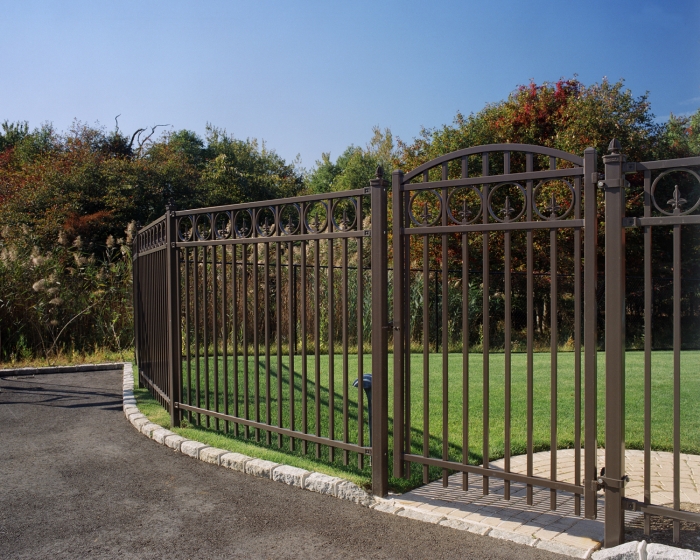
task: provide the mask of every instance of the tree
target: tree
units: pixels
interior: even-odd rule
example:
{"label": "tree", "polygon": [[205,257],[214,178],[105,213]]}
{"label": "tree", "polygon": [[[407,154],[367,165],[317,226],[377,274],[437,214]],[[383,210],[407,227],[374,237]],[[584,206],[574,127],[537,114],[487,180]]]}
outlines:
{"label": "tree", "polygon": [[316,167],[306,176],[306,184],[308,192],[314,193],[337,192],[367,187],[371,179],[375,177],[377,166],[381,165],[384,169],[385,176],[390,175],[396,156],[392,133],[388,128],[383,130],[374,126],[372,138],[365,148],[349,145],[333,164],[330,158],[330,153],[323,153],[321,161],[316,161]]}

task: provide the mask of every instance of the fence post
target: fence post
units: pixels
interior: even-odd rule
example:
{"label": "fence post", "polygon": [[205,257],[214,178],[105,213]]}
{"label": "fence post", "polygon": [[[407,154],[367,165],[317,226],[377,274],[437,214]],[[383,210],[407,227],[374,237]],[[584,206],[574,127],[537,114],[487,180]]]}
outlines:
{"label": "fence post", "polygon": [[595,148],[587,148],[584,153],[584,272],[584,422],[584,517],[591,519],[597,518],[597,480],[598,476],[597,461],[597,373],[598,313],[597,292],[598,280],[598,238],[597,194],[596,189],[598,180],[597,163],[597,152]]}
{"label": "fence post", "polygon": [[387,188],[389,184],[383,177],[383,168],[378,165],[375,178],[370,181],[371,191],[371,233],[372,325],[372,388],[373,394],[372,409],[372,493],[377,496],[385,496],[388,492],[388,351],[387,344],[388,316],[387,312],[388,298],[387,247]]}
{"label": "fence post", "polygon": [[176,407],[180,397],[181,366],[180,331],[180,308],[178,295],[179,273],[178,250],[176,246],[176,224],[175,205],[171,199],[166,206],[167,272],[166,270],[168,349],[168,360],[169,390],[171,426],[176,427],[180,425],[180,414]]}
{"label": "fence post", "polygon": [[398,170],[392,173],[392,208],[393,262],[393,376],[394,399],[393,430],[394,435],[393,448],[393,473],[396,478],[404,477],[404,466],[403,455],[405,448],[404,434],[405,426],[405,411],[404,404],[405,396],[404,373],[405,365],[404,346],[407,329],[407,317],[404,317],[405,303],[404,281],[405,267],[404,255],[405,247],[404,237],[401,232],[404,224],[403,198],[400,188],[403,178],[403,172]]}
{"label": "fence post", "polygon": [[141,317],[139,301],[140,299],[140,289],[138,253],[139,248],[138,226],[132,241],[132,308],[134,328],[135,361],[139,369],[138,382],[138,388],[144,387],[141,377],[141,367],[140,352],[141,344],[140,335],[141,331],[140,327]]}
{"label": "fence post", "polygon": [[624,493],[622,479],[625,474],[625,267],[625,231],[623,225],[625,206],[625,181],[623,169],[627,157],[620,153],[621,147],[618,140],[614,139],[609,144],[609,154],[603,157],[605,168],[605,179],[598,184],[605,187],[605,345],[606,377],[605,448],[605,474],[603,478],[605,493],[604,547],[614,547],[624,542],[624,510],[622,504]]}

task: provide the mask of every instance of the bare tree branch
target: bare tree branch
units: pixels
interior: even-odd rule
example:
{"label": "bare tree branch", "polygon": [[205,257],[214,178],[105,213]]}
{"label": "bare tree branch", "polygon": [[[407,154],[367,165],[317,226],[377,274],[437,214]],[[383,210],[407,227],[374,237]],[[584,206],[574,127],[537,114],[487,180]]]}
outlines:
{"label": "bare tree branch", "polygon": [[146,129],[142,128],[138,128],[134,133],[131,138],[131,140],[129,144],[129,149],[132,149],[134,141],[137,136],[138,135]]}
{"label": "bare tree branch", "polygon": [[146,137],[144,139],[140,146],[141,147],[152,137],[158,127],[164,127],[171,126],[168,124],[165,124],[161,125],[156,125],[151,128],[151,130],[150,134]]}

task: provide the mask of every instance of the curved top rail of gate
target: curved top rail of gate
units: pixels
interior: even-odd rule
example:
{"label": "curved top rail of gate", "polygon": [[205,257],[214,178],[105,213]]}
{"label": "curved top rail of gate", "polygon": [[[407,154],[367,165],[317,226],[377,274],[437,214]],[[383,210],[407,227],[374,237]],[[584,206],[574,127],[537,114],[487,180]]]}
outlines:
{"label": "curved top rail of gate", "polygon": [[[485,230],[536,228],[581,227],[583,183],[589,174],[584,169],[595,172],[595,152],[592,148],[587,151],[590,161],[586,163],[586,158],[548,147],[523,144],[493,144],[466,148],[436,158],[403,175],[399,172],[395,178],[394,188],[404,193],[405,225],[411,234],[432,233],[456,232],[462,228]],[[502,153],[502,159],[494,156]]]}
{"label": "curved top rail of gate", "polygon": [[444,163],[456,160],[465,157],[490,153],[495,152],[510,152],[529,153],[535,155],[541,155],[563,160],[570,162],[575,166],[583,166],[584,162],[583,158],[567,152],[547,147],[534,145],[513,143],[504,143],[502,144],[493,144],[477,146],[455,151],[436,158],[423,164],[404,175],[403,183],[409,182],[417,176]]}

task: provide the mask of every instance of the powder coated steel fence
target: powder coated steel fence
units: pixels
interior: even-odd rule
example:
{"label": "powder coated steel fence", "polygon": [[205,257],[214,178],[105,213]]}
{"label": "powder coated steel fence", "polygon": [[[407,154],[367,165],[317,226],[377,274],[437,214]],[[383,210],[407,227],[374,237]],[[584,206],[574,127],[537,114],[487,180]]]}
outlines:
{"label": "powder coated steel fence", "polygon": [[[393,436],[393,475],[402,478],[418,467],[427,483],[431,467],[441,469],[445,486],[450,472],[461,472],[464,490],[470,473],[483,476],[482,493],[489,494],[492,479],[502,479],[505,501],[511,498],[511,483],[525,484],[527,504],[533,504],[533,487],[550,489],[550,509],[556,509],[560,491],[573,493],[575,514],[596,518],[598,491],[605,492],[605,546],[624,542],[624,510],[644,511],[646,530],[653,514],[672,518],[677,539],[680,520],[700,522],[700,515],[680,510],[681,352],[682,300],[693,316],[696,290],[683,300],[681,272],[696,256],[681,244],[681,231],[700,225],[699,159],[629,163],[613,140],[600,175],[596,151],[589,147],[581,157],[545,147],[511,144],[481,146],[447,154],[408,173],[393,172],[391,189],[380,168],[367,189],[183,211],[169,205],[164,216],[138,232],[134,242],[134,301],[139,379],[170,412],[173,426],[184,421],[333,460],[339,452],[344,465],[371,456],[373,494],[388,494],[390,432]],[[643,272],[631,302],[637,317],[643,315],[645,490],[643,503],[625,498],[625,317],[628,313],[625,232],[638,228],[644,239],[644,256],[632,265]],[[652,351],[655,320],[662,326],[673,320],[673,505],[654,504],[651,489]],[[543,419],[535,407],[534,354],[548,336],[550,364],[548,369],[550,466],[548,476],[534,475],[534,424]],[[525,378],[525,433],[526,472],[513,472],[513,379],[517,375]],[[558,428],[562,405],[573,408],[574,481],[557,479],[557,452],[562,436]],[[597,460],[599,316],[605,325],[605,472]],[[490,412],[502,388],[493,393],[489,354],[494,344],[504,351],[503,433],[492,434]],[[626,216],[626,174],[643,173],[644,216]],[[674,291],[662,318],[654,295],[662,276]],[[504,470],[490,468],[492,435],[504,440]],[[449,349],[461,346],[461,380],[449,377]],[[563,336],[573,353],[573,371],[561,374],[559,360]],[[477,376],[481,384],[481,410],[470,410],[469,380]],[[372,371],[371,414],[364,420],[365,394],[360,379]],[[598,243],[599,189],[604,191],[605,244]],[[513,371],[513,349],[525,350],[525,372]],[[442,433],[431,434],[431,404],[437,402]],[[573,385],[573,396],[558,394],[562,375]],[[470,362],[470,349],[483,355],[478,372]],[[430,347],[440,354],[440,368],[431,367]],[[476,441],[469,441],[475,415],[480,417]],[[389,341],[393,349],[393,376],[388,380]],[[481,464],[470,463],[470,451],[484,458]],[[599,279],[598,263],[604,263],[603,284]],[[411,352],[419,342],[420,360]],[[390,189],[392,224],[388,227]]]}
{"label": "powder coated steel fence", "polygon": [[[396,333],[394,340],[395,432],[404,436],[394,438],[394,473],[404,476],[404,462],[420,464],[427,484],[430,465],[443,468],[443,485],[447,488],[449,471],[463,471],[463,489],[467,491],[468,473],[483,475],[483,492],[488,495],[491,476],[504,479],[504,499],[510,499],[510,481],[527,482],[527,504],[533,505],[533,484],[551,489],[550,508],[557,508],[557,489],[575,494],[575,514],[580,514],[580,496],[586,494],[587,517],[595,517],[595,489],[583,486],[580,479],[582,418],[581,410],[582,284],[582,231],[585,225],[586,276],[595,280],[586,284],[585,302],[595,301],[597,213],[595,191],[590,179],[596,168],[595,150],[588,150],[584,159],[554,149],[515,145],[494,145],[457,151],[425,164],[405,175],[399,171],[393,176],[394,260],[396,271],[404,269],[404,274],[394,274],[394,316]],[[496,235],[503,235],[504,255],[496,268],[505,270],[504,286],[505,302],[505,420],[504,470],[495,473],[489,468],[490,376],[490,360],[482,359],[482,438],[480,445],[484,462],[482,466],[469,465],[469,449],[475,444],[469,441],[469,388],[471,371],[468,352],[462,353],[462,460],[449,457],[450,394],[448,366],[448,313],[442,313],[442,369],[441,373],[442,445],[440,458],[431,455],[429,409],[431,383],[429,351],[429,281],[431,260],[441,263],[443,279],[449,275],[450,251],[462,257],[462,318],[463,348],[470,348],[469,275],[475,257],[470,254],[470,236],[481,239],[482,325],[483,356],[489,355],[491,309],[493,305],[490,274],[494,256],[490,246]],[[573,484],[557,481],[557,431],[558,281],[561,235],[564,229],[571,231],[568,240],[573,249],[574,319],[574,390],[575,480]],[[551,461],[549,478],[533,476],[534,370],[534,283],[535,267],[535,233],[539,230],[549,233],[549,256],[542,261],[550,281],[550,354],[551,362],[550,431]],[[527,474],[511,473],[511,377],[513,268],[526,268],[526,282],[519,287],[527,302]],[[411,355],[404,316],[409,314],[406,305],[414,278],[409,273],[413,244],[422,247],[423,319],[422,396],[416,399],[411,386]],[[596,423],[595,397],[596,383],[595,304],[586,306],[586,441],[595,441]],[[595,446],[586,446],[585,473],[597,473]],[[411,406],[422,408],[422,425],[416,429],[411,423]],[[516,235],[526,258],[512,256],[512,244]],[[418,435],[422,441],[422,454],[413,451],[412,439]],[[544,157],[549,169],[535,170],[535,164]],[[443,301],[448,299],[447,282],[442,281]]]}

